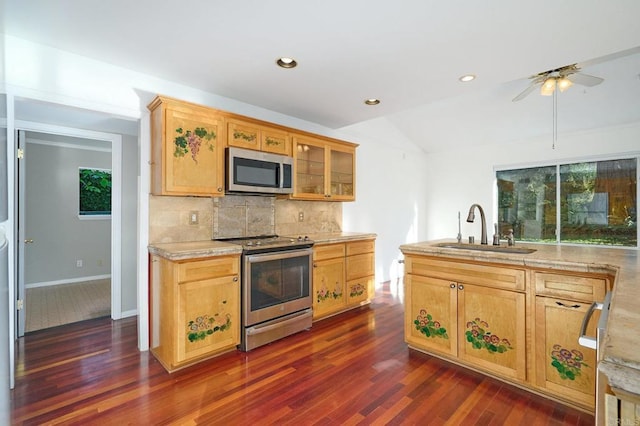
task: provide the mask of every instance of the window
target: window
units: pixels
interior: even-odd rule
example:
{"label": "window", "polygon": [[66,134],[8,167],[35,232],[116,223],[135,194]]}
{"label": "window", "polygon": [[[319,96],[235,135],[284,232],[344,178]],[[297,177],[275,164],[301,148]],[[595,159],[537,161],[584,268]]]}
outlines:
{"label": "window", "polygon": [[560,164],[549,166],[496,171],[498,203],[497,209],[501,235],[512,229],[516,238],[525,241],[610,245],[638,247],[637,216],[637,158]]}
{"label": "window", "polygon": [[79,215],[82,217],[111,215],[111,193],[112,179],[110,170],[87,168],[79,168]]}

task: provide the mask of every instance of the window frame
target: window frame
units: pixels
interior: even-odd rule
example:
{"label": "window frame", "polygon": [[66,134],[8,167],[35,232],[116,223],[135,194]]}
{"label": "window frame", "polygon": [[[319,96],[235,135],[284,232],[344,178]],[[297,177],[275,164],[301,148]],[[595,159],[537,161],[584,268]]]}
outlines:
{"label": "window frame", "polygon": [[640,151],[632,151],[623,153],[603,155],[578,157],[569,159],[562,158],[537,162],[499,165],[493,167],[493,183],[492,187],[493,195],[493,222],[497,224],[499,211],[497,207],[498,205],[498,196],[497,173],[503,171],[552,166],[555,168],[556,188],[555,201],[556,205],[555,242],[533,241],[526,241],[531,244],[564,245],[568,246],[617,248],[626,249],[640,249],[640,227],[636,221],[636,246],[607,245],[603,244],[589,244],[561,241],[561,217],[562,213],[561,204],[561,183],[560,167],[564,165],[618,160],[635,159],[636,163],[636,218],[640,202],[640,185],[637,184],[640,182]]}

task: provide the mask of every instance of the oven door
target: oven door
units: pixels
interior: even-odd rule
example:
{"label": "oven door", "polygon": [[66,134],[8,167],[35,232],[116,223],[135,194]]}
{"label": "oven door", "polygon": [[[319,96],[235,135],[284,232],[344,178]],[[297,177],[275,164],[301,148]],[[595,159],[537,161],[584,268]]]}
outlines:
{"label": "oven door", "polygon": [[311,289],[312,257],[312,248],[301,249],[253,254],[244,254],[243,259],[242,290],[243,304],[243,323],[245,327],[257,324],[309,308],[312,306]]}

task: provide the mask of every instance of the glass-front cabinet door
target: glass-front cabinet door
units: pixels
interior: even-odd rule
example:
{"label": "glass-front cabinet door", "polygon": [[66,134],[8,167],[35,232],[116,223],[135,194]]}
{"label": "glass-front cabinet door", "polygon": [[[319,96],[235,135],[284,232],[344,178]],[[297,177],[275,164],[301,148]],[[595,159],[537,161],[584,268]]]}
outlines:
{"label": "glass-front cabinet door", "polygon": [[325,147],[321,142],[310,138],[298,137],[294,137],[293,142],[293,152],[295,165],[294,186],[294,191],[293,198],[316,199],[326,199],[328,194],[326,190],[326,162]]}
{"label": "glass-front cabinet door", "polygon": [[296,135],[293,139],[293,154],[296,168],[295,172],[294,193],[291,198],[316,200],[323,199],[329,201],[353,201],[355,197],[355,145],[335,143],[318,139]]}
{"label": "glass-front cabinet door", "polygon": [[333,147],[330,150],[330,184],[329,193],[331,198],[343,201],[354,200],[354,177],[355,175],[354,150],[344,150]]}

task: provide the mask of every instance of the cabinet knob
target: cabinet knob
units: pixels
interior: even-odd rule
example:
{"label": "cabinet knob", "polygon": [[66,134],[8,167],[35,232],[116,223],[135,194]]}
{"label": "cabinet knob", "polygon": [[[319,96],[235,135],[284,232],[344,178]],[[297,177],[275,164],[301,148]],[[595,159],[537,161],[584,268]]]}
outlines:
{"label": "cabinet knob", "polygon": [[455,283],[451,283],[450,286],[451,289],[455,289],[456,288],[456,284]]}
{"label": "cabinet knob", "polygon": [[313,265],[314,268],[317,268],[317,264],[315,262]]}
{"label": "cabinet knob", "polygon": [[217,190],[218,192],[222,192],[223,190],[223,188],[222,187],[218,187]]}
{"label": "cabinet knob", "polygon": [[233,281],[236,282],[238,281],[238,277],[236,276],[234,276]]}
{"label": "cabinet knob", "polygon": [[464,286],[461,284],[459,285],[458,286],[459,291],[460,290],[464,290]]}

